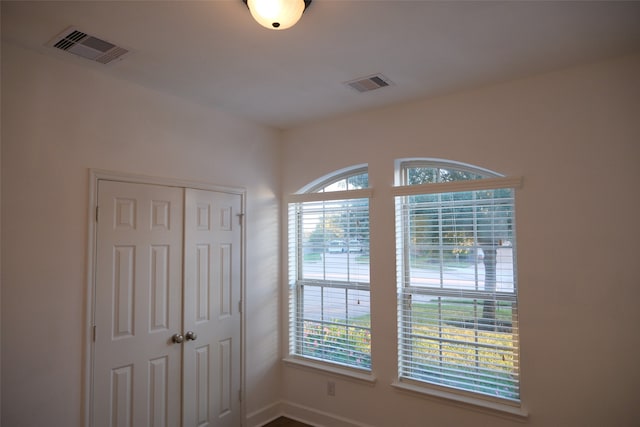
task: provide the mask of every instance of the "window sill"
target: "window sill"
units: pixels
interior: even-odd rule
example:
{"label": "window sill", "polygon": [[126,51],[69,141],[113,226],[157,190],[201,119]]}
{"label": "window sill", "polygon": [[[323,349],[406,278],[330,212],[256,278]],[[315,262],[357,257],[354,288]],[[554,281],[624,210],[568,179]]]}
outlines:
{"label": "window sill", "polygon": [[372,385],[377,381],[376,377],[371,373],[361,372],[357,370],[344,367],[335,366],[323,363],[291,356],[283,359],[283,362],[287,365],[295,367],[337,376],[345,378],[350,380],[354,380]]}
{"label": "window sill", "polygon": [[429,388],[400,381],[395,381],[392,386],[401,391],[422,397],[429,398],[454,405],[460,407],[506,418],[517,421],[523,422],[528,419],[528,412],[520,406],[514,406],[507,404],[473,397],[465,395],[433,388]]}

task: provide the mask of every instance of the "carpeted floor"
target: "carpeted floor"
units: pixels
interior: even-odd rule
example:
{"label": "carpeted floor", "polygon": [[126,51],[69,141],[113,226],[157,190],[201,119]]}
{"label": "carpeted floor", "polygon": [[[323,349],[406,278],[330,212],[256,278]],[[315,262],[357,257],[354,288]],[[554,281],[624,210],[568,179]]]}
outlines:
{"label": "carpeted floor", "polygon": [[275,420],[263,426],[264,427],[312,427],[310,425],[283,417],[280,417]]}

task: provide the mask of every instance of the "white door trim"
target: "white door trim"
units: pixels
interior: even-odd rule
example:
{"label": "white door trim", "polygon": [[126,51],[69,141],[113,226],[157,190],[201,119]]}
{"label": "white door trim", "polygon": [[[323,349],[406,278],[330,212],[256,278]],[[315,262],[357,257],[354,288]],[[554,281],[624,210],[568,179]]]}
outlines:
{"label": "white door trim", "polygon": [[[93,377],[92,379],[93,353],[94,348],[93,341],[95,302],[96,239],[96,212],[99,180],[104,180],[197,189],[234,194],[241,196],[241,213],[246,213],[246,189],[241,187],[227,186],[222,186],[204,182],[149,176],[98,169],[89,169],[89,188],[87,250],[87,265],[85,311],[83,385],[84,383],[83,400],[83,419],[85,427],[91,427],[93,402],[92,397]],[[246,384],[245,371],[246,327],[246,282],[246,246],[245,215],[239,217],[242,222],[241,233],[240,289],[241,299],[240,379],[241,387],[241,419],[244,426],[246,415]]]}

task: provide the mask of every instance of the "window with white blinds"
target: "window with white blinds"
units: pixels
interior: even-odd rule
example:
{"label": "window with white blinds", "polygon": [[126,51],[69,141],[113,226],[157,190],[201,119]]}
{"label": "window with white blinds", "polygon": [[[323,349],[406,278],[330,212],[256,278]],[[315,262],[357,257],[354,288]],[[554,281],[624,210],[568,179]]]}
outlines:
{"label": "window with white blinds", "polygon": [[514,190],[519,184],[519,179],[502,178],[491,172],[466,165],[426,162],[408,162],[401,165],[402,186],[394,189],[396,201],[396,218],[398,305],[398,328],[399,380],[414,385],[433,385],[464,393],[468,392],[505,403],[519,404],[519,363]]}
{"label": "window with white blinds", "polygon": [[289,310],[290,315],[289,330],[290,354],[297,357],[365,370],[371,370],[371,351],[369,269],[369,200],[368,179],[366,171],[359,170],[346,175],[334,176],[311,188],[311,192],[289,196],[288,212]]}

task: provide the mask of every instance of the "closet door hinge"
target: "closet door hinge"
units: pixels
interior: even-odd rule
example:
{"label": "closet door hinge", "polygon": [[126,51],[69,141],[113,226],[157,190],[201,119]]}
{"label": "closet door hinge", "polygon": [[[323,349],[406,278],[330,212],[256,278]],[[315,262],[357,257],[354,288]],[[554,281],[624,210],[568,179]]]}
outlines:
{"label": "closet door hinge", "polygon": [[237,214],[236,214],[239,220],[239,225],[241,226],[243,225],[243,221],[245,214],[243,213],[239,213]]}
{"label": "closet door hinge", "polygon": [[239,313],[242,313],[242,300],[239,300],[238,305],[238,309]]}
{"label": "closet door hinge", "polygon": [[95,213],[95,219],[96,223],[98,222],[99,214],[99,208],[100,207],[96,206]]}
{"label": "closet door hinge", "polygon": [[93,325],[92,330],[92,339],[94,343],[96,340],[96,325]]}

